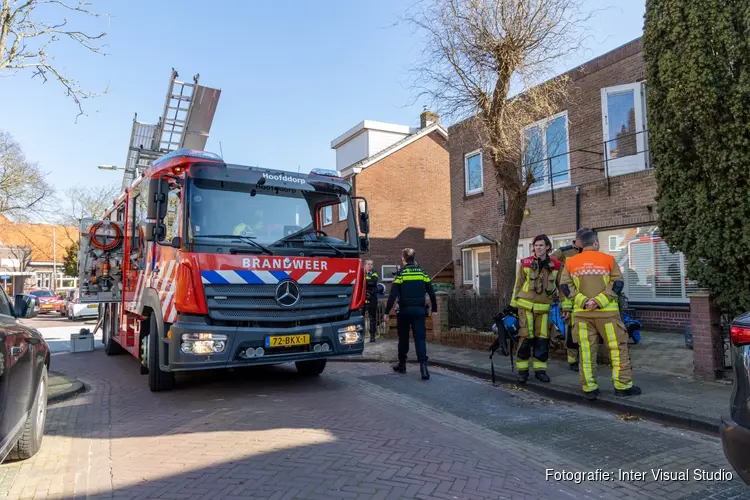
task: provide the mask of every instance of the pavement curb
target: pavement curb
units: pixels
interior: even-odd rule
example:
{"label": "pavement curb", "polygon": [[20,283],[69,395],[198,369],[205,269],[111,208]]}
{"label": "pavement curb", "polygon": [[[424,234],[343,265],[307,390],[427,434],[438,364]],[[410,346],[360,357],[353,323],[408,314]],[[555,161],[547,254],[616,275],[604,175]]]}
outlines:
{"label": "pavement curb", "polygon": [[[54,394],[48,394],[47,402],[49,404],[65,400],[86,391],[86,388],[84,384],[78,380],[72,379],[58,372],[50,372],[50,376],[65,378],[70,386],[58,392],[56,390]],[[50,386],[51,388],[55,386]]]}
{"label": "pavement curb", "polygon": [[[718,416],[715,421],[699,418],[695,418],[671,410],[643,405],[631,400],[626,401],[622,398],[604,393],[594,402],[584,399],[581,392],[553,386],[536,382],[531,380],[522,386],[526,390],[561,400],[587,406],[615,412],[626,413],[656,422],[716,436],[720,435],[720,420]],[[449,362],[430,360],[428,364],[490,381],[491,374],[474,368]],[[334,362],[388,363],[389,361],[373,357],[347,358],[330,358]],[[508,383],[517,385],[515,376],[496,370],[496,382],[501,383]],[[409,364],[417,364],[416,360],[410,360]]]}

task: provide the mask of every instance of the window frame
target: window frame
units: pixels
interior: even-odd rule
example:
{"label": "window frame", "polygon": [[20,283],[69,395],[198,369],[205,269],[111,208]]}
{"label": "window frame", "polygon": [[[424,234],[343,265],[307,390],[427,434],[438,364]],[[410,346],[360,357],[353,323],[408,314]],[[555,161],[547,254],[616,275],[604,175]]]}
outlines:
{"label": "window frame", "polygon": [[[522,128],[521,133],[521,143],[522,159],[526,157],[525,149],[526,145],[526,131],[532,128],[541,126],[558,118],[565,117],[565,142],[566,152],[562,154],[556,155],[556,157],[567,156],[567,169],[568,175],[566,180],[556,182],[553,178],[551,184],[549,181],[551,177],[551,172],[544,172],[548,179],[542,186],[529,188],[528,195],[549,191],[553,188],[557,189],[572,186],[572,174],[570,160],[571,160],[570,149],[570,133],[569,129],[570,121],[568,117],[568,111],[567,109],[560,112],[537,121]],[[546,132],[542,137],[544,148],[543,146],[545,156],[541,159],[545,164],[545,171],[549,166],[549,159]],[[522,166],[521,177],[524,182],[526,178],[526,166],[524,162]]]}
{"label": "window frame", "polygon": [[[465,248],[461,250],[462,266],[462,283],[465,285],[473,285],[474,281],[474,253],[472,248]],[[467,253],[468,255],[468,260],[471,265],[471,277],[468,281],[466,278],[466,273]]]}
{"label": "window frame", "polygon": [[[464,166],[465,188],[465,195],[469,196],[483,193],[484,189],[483,164],[483,152],[481,148],[465,154],[464,157]],[[472,190],[469,189],[469,159],[474,157],[479,155],[480,183],[480,187]]]}
{"label": "window frame", "polygon": [[381,265],[381,271],[380,280],[386,282],[392,282],[395,278],[392,276],[390,271],[386,273],[385,268],[394,268],[398,269],[399,265],[389,265],[385,264],[387,265]]}
{"label": "window frame", "polygon": [[[323,207],[322,206],[322,211],[323,227],[325,227],[333,224],[333,205],[328,204]],[[327,220],[327,212],[330,211],[330,219]]]}
{"label": "window frame", "polygon": [[347,198],[347,202],[339,204],[338,215],[338,222],[342,222],[347,220],[349,207],[348,206],[348,196]]}
{"label": "window frame", "polygon": [[[651,169],[648,149],[647,114],[647,88],[644,81],[640,81],[600,88],[602,139],[602,154],[606,156],[611,152],[606,150],[608,144],[617,139],[609,137],[609,111],[607,97],[609,93],[613,94],[632,91],[634,96],[636,136],[636,152],[633,160],[634,166],[620,167],[621,171],[611,172],[613,163],[629,157],[607,158],[605,165],[605,177],[616,177]],[[637,129],[640,121],[641,129]]]}

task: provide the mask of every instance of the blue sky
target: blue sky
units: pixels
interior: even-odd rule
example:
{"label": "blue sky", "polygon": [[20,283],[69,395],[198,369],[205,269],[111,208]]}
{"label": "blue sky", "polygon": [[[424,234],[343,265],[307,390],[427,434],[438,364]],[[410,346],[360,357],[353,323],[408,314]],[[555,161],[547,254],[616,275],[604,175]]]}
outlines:
{"label": "blue sky", "polygon": [[[180,71],[180,79],[189,80],[198,72],[202,84],[223,90],[206,149],[218,153],[220,140],[226,161],[289,170],[335,167],[335,154],[329,142],[363,119],[367,119],[417,126],[423,102],[411,103],[408,67],[419,59],[419,39],[408,26],[393,26],[408,4],[403,0],[381,0],[374,2],[336,0],[271,2],[239,0],[196,1],[92,0],[94,10],[111,15],[90,26],[107,29],[107,57],[96,56],[69,44],[52,49],[59,65],[91,91],[109,88],[108,94],[85,103],[87,115],[76,120],[77,108],[64,95],[60,86],[52,82],[43,85],[24,72],[0,77],[0,128],[9,131],[22,146],[30,160],[39,162],[59,191],[74,185],[102,185],[120,181],[122,173],[96,170],[99,163],[124,165],[134,111],[142,121],[155,122],[161,113],[172,67]],[[590,9],[597,9],[589,25],[587,50],[559,64],[558,73],[641,36],[645,0],[586,0]]]}

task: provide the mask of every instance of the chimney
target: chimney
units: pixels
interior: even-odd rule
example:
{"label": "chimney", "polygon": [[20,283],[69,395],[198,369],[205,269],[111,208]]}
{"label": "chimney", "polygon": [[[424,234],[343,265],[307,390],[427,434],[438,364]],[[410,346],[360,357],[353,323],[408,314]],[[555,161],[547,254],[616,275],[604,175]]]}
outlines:
{"label": "chimney", "polygon": [[425,106],[424,111],[420,115],[420,128],[423,129],[439,121],[439,115],[430,111],[428,111]]}

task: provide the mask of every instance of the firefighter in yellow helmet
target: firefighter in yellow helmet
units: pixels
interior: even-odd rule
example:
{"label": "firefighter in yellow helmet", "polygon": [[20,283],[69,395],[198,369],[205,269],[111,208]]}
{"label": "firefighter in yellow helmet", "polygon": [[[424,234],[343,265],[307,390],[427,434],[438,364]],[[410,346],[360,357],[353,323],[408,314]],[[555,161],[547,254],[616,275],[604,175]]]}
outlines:
{"label": "firefighter in yellow helmet", "polygon": [[597,236],[592,230],[580,235],[580,242],[584,249],[581,253],[567,258],[561,277],[560,289],[564,296],[572,301],[574,318],[573,335],[580,345],[580,378],[585,397],[590,400],[595,400],[599,393],[595,375],[596,362],[600,336],[610,351],[613,382],[616,396],[628,396],[641,394],[641,389],[633,385],[631,368],[627,344],[628,334],[620,316],[618,296],[624,285],[622,273],[613,256],[599,251],[599,244]]}
{"label": "firefighter in yellow helmet", "polygon": [[[563,296],[559,298],[566,329],[565,336],[567,355],[567,361],[571,370],[575,371],[579,371],[579,346],[573,341],[572,332],[573,317],[572,312],[572,302]],[[576,233],[576,237],[573,244],[564,246],[554,250],[550,256],[561,261],[561,267],[564,267],[566,259],[580,253],[583,249],[580,242],[580,235],[592,230],[588,228],[581,228]]]}
{"label": "firefighter in yellow helmet", "polygon": [[533,366],[536,378],[543,382],[551,381],[546,372],[549,353],[549,312],[556,293],[561,265],[559,261],[549,256],[551,245],[549,238],[545,235],[539,235],[533,239],[533,256],[522,259],[518,269],[511,307],[517,308],[519,319],[519,342],[516,363],[518,382],[525,383],[529,376],[529,361],[533,354]]}

